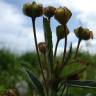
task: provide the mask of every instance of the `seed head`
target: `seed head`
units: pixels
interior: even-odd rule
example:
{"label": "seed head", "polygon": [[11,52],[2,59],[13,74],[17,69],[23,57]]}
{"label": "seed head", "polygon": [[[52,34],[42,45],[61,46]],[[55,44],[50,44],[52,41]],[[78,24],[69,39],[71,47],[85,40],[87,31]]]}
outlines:
{"label": "seed head", "polygon": [[44,54],[45,52],[46,54],[46,50],[47,46],[45,42],[41,42],[38,44],[38,48],[40,52]]}
{"label": "seed head", "polygon": [[58,8],[57,8],[55,12],[55,16],[54,16],[56,20],[60,23],[64,25],[68,22],[72,15],[71,11],[67,8],[65,6],[64,8],[62,7]]}
{"label": "seed head", "polygon": [[82,28],[81,26],[77,28],[74,30],[74,31],[77,37],[82,40],[86,40],[93,39],[93,35],[92,31],[91,31],[87,28]]}
{"label": "seed head", "polygon": [[60,25],[58,27],[57,25],[56,31],[57,39],[59,40],[65,38],[65,31],[67,36],[69,34],[69,30],[67,26],[65,25],[66,26]]}
{"label": "seed head", "polygon": [[43,9],[42,5],[38,4],[37,4],[34,2],[31,4],[28,3],[24,4],[23,9],[23,13],[27,16],[32,17],[30,18],[35,18],[41,16],[43,13]]}
{"label": "seed head", "polygon": [[55,12],[56,8],[51,6],[47,6],[49,7],[44,8],[44,15],[49,18],[53,17]]}

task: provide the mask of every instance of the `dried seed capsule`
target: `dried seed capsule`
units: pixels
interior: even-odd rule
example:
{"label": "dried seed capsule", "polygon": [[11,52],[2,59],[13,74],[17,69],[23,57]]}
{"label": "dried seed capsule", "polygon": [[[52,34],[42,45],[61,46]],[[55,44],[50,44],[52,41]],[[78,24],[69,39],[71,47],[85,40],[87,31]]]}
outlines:
{"label": "dried seed capsule", "polygon": [[45,42],[40,42],[38,45],[39,51],[44,54],[45,52],[46,54],[46,48],[47,46]]}
{"label": "dried seed capsule", "polygon": [[54,16],[56,20],[60,23],[64,25],[68,22],[72,15],[71,11],[67,8],[65,6],[64,8],[60,7],[61,8],[57,8],[55,12],[55,16]]}
{"label": "dried seed capsule", "polygon": [[45,10],[43,11],[45,16],[49,18],[53,17],[55,13],[56,8],[51,6],[49,6],[43,9]]}
{"label": "dried seed capsule", "polygon": [[64,38],[65,36],[65,31],[67,35],[69,34],[69,30],[67,26],[65,24],[65,28],[63,25],[59,25],[58,27],[57,25],[56,31],[57,39],[59,40]]}
{"label": "dried seed capsule", "polygon": [[35,18],[41,16],[43,13],[43,9],[42,5],[38,4],[37,5],[34,1],[32,4],[26,3],[28,4],[24,4],[23,9],[23,13],[27,16],[32,17],[30,18]]}
{"label": "dried seed capsule", "polygon": [[23,13],[28,16],[31,17],[32,17],[32,12],[31,14],[32,9],[31,8],[31,4],[27,3],[28,4],[24,4],[23,7]]}
{"label": "dried seed capsule", "polygon": [[75,33],[78,38],[82,40],[86,40],[93,39],[93,35],[92,31],[88,30],[90,29],[84,28],[83,29],[80,25],[80,27],[74,30]]}

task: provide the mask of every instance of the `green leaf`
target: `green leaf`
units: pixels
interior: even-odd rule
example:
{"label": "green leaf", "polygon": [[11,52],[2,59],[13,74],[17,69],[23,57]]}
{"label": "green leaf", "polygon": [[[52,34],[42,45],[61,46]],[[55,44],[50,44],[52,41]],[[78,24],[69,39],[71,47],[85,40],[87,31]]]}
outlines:
{"label": "green leaf", "polygon": [[96,81],[92,80],[86,80],[82,81],[78,80],[70,80],[72,81],[67,81],[67,85],[71,87],[78,87],[91,88],[96,88]]}
{"label": "green leaf", "polygon": [[33,73],[26,69],[25,70],[25,71],[31,81],[31,82],[33,86],[39,94],[41,96],[45,96],[44,93],[44,89],[42,84],[36,77]]}
{"label": "green leaf", "polygon": [[52,36],[52,32],[50,26],[50,21],[46,18],[43,17],[43,23],[44,29],[45,41],[47,44],[47,53],[48,61],[50,65],[51,68],[53,68],[53,49]]}
{"label": "green leaf", "polygon": [[79,73],[85,70],[86,69],[86,65],[80,64],[76,64],[78,63],[74,64],[75,63],[66,65],[65,65],[63,69],[61,70],[60,75],[61,77],[65,77],[73,75],[77,73]]}

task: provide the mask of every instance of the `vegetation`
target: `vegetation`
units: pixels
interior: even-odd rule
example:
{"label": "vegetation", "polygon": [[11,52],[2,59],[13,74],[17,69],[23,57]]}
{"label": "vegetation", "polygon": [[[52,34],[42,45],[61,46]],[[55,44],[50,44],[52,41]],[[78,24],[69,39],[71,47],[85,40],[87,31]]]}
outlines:
{"label": "vegetation", "polygon": [[[52,6],[49,6],[45,8],[40,4],[35,3],[37,2],[28,3],[23,5],[23,12],[26,16],[30,17],[32,22],[33,32],[36,50],[36,54],[32,53],[27,53],[24,55],[19,57],[12,54],[8,52],[7,51],[5,55],[5,51],[1,51],[1,72],[2,72],[1,77],[1,86],[0,90],[2,91],[5,89],[10,88],[14,88],[14,91],[10,90],[4,93],[7,95],[17,93],[13,96],[19,95],[22,96],[27,95],[27,82],[28,82],[31,92],[31,96],[35,95],[36,96],[69,96],[71,95],[76,96],[80,96],[82,95],[87,96],[91,94],[95,94],[96,89],[96,83],[95,79],[96,77],[94,76],[95,72],[95,65],[96,61],[93,60],[96,56],[92,56],[87,53],[78,53],[79,51],[79,47],[82,40],[87,41],[85,40],[93,39],[93,33],[88,28],[84,28],[81,26],[75,29],[74,28],[74,33],[78,39],[78,43],[77,46],[76,51],[73,52],[72,43],[69,48],[68,52],[66,51],[67,47],[67,37],[69,33],[70,35],[69,27],[68,29],[67,24],[72,15],[72,12],[66,7],[62,7],[56,8]],[[41,42],[37,43],[37,39],[35,22],[38,17],[41,17],[39,16],[43,16],[43,21],[44,35],[45,39],[44,42]],[[59,22],[59,24],[56,28],[56,33],[57,39],[54,53],[53,50],[52,33],[50,21],[53,16],[55,17],[53,18]],[[57,50],[59,45],[59,41],[64,38],[64,50],[62,54],[62,55],[57,57]],[[23,89],[21,88],[21,84],[23,84]],[[20,84],[17,83],[21,81],[23,82]],[[90,69],[94,69],[94,70],[92,70]],[[25,82],[23,80],[27,81]]]}
{"label": "vegetation", "polygon": [[[24,74],[22,70],[24,66],[25,66],[33,72],[38,76],[39,76],[39,71],[40,73],[39,66],[37,60],[36,53],[30,52],[29,54],[29,52],[20,56],[17,55],[8,51],[4,50],[0,50],[0,94],[4,93],[5,92],[9,89],[11,88],[15,88],[16,83],[22,80],[24,80],[28,82],[30,91],[30,95],[26,95],[28,96],[32,96],[32,89],[31,91],[32,86],[30,86],[30,82],[29,81]],[[96,64],[96,55],[91,55],[85,52],[80,52],[78,55],[79,60],[86,62],[90,65],[86,71],[80,76],[81,80],[83,77],[83,80],[96,80],[96,75],[95,77],[96,72],[96,68],[95,70]],[[69,92],[70,95],[71,93],[71,96],[77,96],[78,93],[78,96],[87,96],[87,94],[94,94],[90,96],[95,96],[96,94],[96,89],[82,88],[78,88],[70,87]],[[57,59],[59,60],[61,59],[60,54]],[[23,63],[24,65],[21,64]],[[38,68],[38,73],[37,71]],[[74,55],[74,52],[73,53]]]}
{"label": "vegetation", "polygon": [[[88,70],[90,64],[84,60],[83,62],[80,58],[76,58],[78,57],[78,52],[80,44],[82,40],[86,40],[93,39],[93,33],[88,28],[84,28],[81,26],[75,29],[74,28],[74,32],[77,38],[78,38],[78,42],[75,54],[72,57],[72,50],[73,52],[72,43],[70,46],[68,53],[66,52],[67,46],[67,37],[70,32],[67,26],[67,24],[72,15],[72,12],[66,7],[62,7],[56,8],[52,6],[49,6],[45,8],[40,4],[35,3],[37,2],[33,2],[28,4],[24,4],[23,9],[23,13],[27,16],[31,18],[32,22],[33,31],[35,44],[37,55],[38,62],[40,71],[42,78],[42,80],[41,80],[35,76],[33,72],[28,69],[24,68],[25,70],[25,72],[29,77],[34,88],[36,93],[34,93],[34,95],[47,96],[67,96],[69,93],[70,95],[69,91],[70,87],[81,87],[86,88],[84,87],[91,88],[95,88],[96,86],[96,82],[92,80],[87,80],[83,78],[83,74],[87,70]],[[43,21],[44,35],[45,39],[44,42],[39,42],[39,44],[37,44],[36,28],[35,23],[36,19],[41,16],[43,16]],[[57,39],[55,48],[55,52],[53,52],[52,32],[51,27],[50,21],[53,16],[54,16],[54,19],[58,21],[60,25],[59,24],[56,28],[56,33]],[[62,56],[61,58],[63,59],[58,60],[56,55],[59,42],[61,39],[65,39],[64,42],[64,51]],[[43,57],[43,60],[41,59],[40,54],[40,52]],[[82,78],[80,78],[81,76]]]}

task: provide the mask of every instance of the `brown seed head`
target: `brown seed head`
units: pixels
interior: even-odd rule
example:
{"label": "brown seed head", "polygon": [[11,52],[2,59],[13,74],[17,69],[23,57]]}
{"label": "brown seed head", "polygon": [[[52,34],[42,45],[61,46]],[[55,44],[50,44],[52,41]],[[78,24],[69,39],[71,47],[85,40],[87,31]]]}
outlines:
{"label": "brown seed head", "polygon": [[88,30],[90,29],[84,28],[83,29],[80,25],[80,27],[76,28],[74,31],[77,37],[82,40],[86,40],[93,39],[93,35],[92,31]]}
{"label": "brown seed head", "polygon": [[67,26],[65,24],[65,28],[63,25],[59,25],[58,27],[57,25],[56,31],[57,39],[59,40],[65,38],[65,31],[67,35],[69,34],[69,30]]}
{"label": "brown seed head", "polygon": [[71,11],[67,8],[65,6],[64,8],[60,7],[61,8],[57,8],[55,12],[55,16],[54,16],[56,20],[60,23],[64,25],[68,22],[72,15]]}
{"label": "brown seed head", "polygon": [[45,42],[41,42],[38,44],[38,48],[40,52],[44,54],[45,52],[46,54],[46,50],[47,46]]}
{"label": "brown seed head", "polygon": [[47,6],[49,7],[44,8],[44,15],[49,18],[53,17],[55,13],[56,8],[51,6]]}
{"label": "brown seed head", "polygon": [[38,4],[37,5],[34,1],[32,4],[26,3],[28,4],[24,4],[23,9],[23,13],[27,16],[32,17],[30,18],[35,18],[41,16],[43,13],[43,9],[42,5]]}

